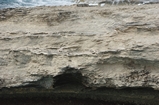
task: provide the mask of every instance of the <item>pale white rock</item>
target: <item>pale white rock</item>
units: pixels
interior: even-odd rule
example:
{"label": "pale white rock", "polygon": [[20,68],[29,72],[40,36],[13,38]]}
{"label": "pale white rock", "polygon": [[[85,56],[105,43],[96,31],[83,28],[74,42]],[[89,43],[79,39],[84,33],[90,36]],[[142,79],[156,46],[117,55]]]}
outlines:
{"label": "pale white rock", "polygon": [[82,75],[81,81],[84,86],[95,88],[102,87],[122,88],[129,87],[148,87],[156,89],[159,89],[159,29],[158,16],[159,12],[157,3],[152,5],[136,6],[122,6],[94,7],[78,7],[74,6],[56,7],[40,7],[23,9],[26,10],[26,14],[19,16],[17,12],[20,9],[4,10],[0,10],[0,14],[14,12],[14,14],[6,15],[5,20],[1,19],[0,22],[0,88],[9,87],[14,87],[30,85],[40,86],[48,89],[53,88],[58,76],[68,74],[73,74],[78,73]]}

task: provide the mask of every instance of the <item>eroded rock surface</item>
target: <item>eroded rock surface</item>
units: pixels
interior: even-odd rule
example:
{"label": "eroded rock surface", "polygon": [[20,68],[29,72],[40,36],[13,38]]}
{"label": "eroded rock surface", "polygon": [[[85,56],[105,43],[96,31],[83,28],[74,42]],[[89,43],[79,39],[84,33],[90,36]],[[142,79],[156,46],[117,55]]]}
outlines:
{"label": "eroded rock surface", "polygon": [[[133,5],[129,6],[122,6],[94,7],[78,7],[74,6],[58,7],[45,7],[10,9],[6,9],[0,10],[0,88],[8,87],[15,87],[31,85],[40,86],[44,87],[48,89],[57,87],[55,84],[63,84],[56,82],[61,78],[70,78],[71,82],[77,82],[71,80],[72,78],[78,81],[83,85],[95,89],[102,87],[124,88],[129,87],[149,87],[159,90],[159,15],[158,4],[149,5],[137,6]],[[62,75],[68,75],[63,77]]]}

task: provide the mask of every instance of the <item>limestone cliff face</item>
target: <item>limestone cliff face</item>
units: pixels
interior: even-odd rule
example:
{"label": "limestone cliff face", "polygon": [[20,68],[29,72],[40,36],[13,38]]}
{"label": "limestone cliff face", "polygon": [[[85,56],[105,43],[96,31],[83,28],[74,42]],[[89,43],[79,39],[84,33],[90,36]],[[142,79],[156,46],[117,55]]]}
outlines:
{"label": "limestone cliff face", "polygon": [[158,4],[152,4],[154,5],[132,6],[123,6],[93,7],[78,7],[74,6],[64,7],[41,7],[31,8],[9,9],[0,10],[0,88],[7,87],[14,87],[32,85],[41,86],[47,88],[53,88],[57,83],[57,77],[66,74],[79,74],[81,77],[75,76],[75,79],[81,79],[79,80],[84,86],[93,88],[104,87],[122,88],[129,87],[150,87],[155,89],[159,89],[159,15]]}

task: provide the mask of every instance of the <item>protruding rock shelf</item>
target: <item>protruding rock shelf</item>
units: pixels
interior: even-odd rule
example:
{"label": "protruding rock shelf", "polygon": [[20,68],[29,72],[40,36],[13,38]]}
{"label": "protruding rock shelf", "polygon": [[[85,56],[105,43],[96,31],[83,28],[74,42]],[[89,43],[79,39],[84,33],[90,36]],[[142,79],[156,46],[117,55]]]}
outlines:
{"label": "protruding rock shelf", "polygon": [[81,99],[90,99],[114,102],[120,102],[136,104],[158,105],[159,101],[159,52],[159,13],[158,8],[159,4],[153,4],[149,5],[145,5],[139,6],[135,5],[121,6],[89,7],[65,6],[61,7],[46,7],[24,8],[14,8],[0,10],[0,89],[1,87],[0,98],[21,97],[50,97],[57,98],[61,97],[66,98],[71,97]]}

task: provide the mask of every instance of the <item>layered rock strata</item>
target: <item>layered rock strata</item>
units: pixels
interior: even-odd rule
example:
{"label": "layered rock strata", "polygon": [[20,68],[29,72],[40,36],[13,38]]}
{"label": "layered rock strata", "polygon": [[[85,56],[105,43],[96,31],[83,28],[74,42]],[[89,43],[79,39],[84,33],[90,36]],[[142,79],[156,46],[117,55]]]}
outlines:
{"label": "layered rock strata", "polygon": [[26,86],[41,87],[48,89],[52,89],[63,86],[63,84],[74,84],[78,83],[87,88],[95,90],[102,87],[118,89],[132,87],[152,88],[158,91],[159,87],[159,23],[158,21],[159,17],[158,4],[153,5],[135,6],[110,6],[101,8],[97,7],[78,7],[74,6],[64,7],[46,7],[26,8],[6,9],[0,10],[0,84],[0,88],[6,88]]}

